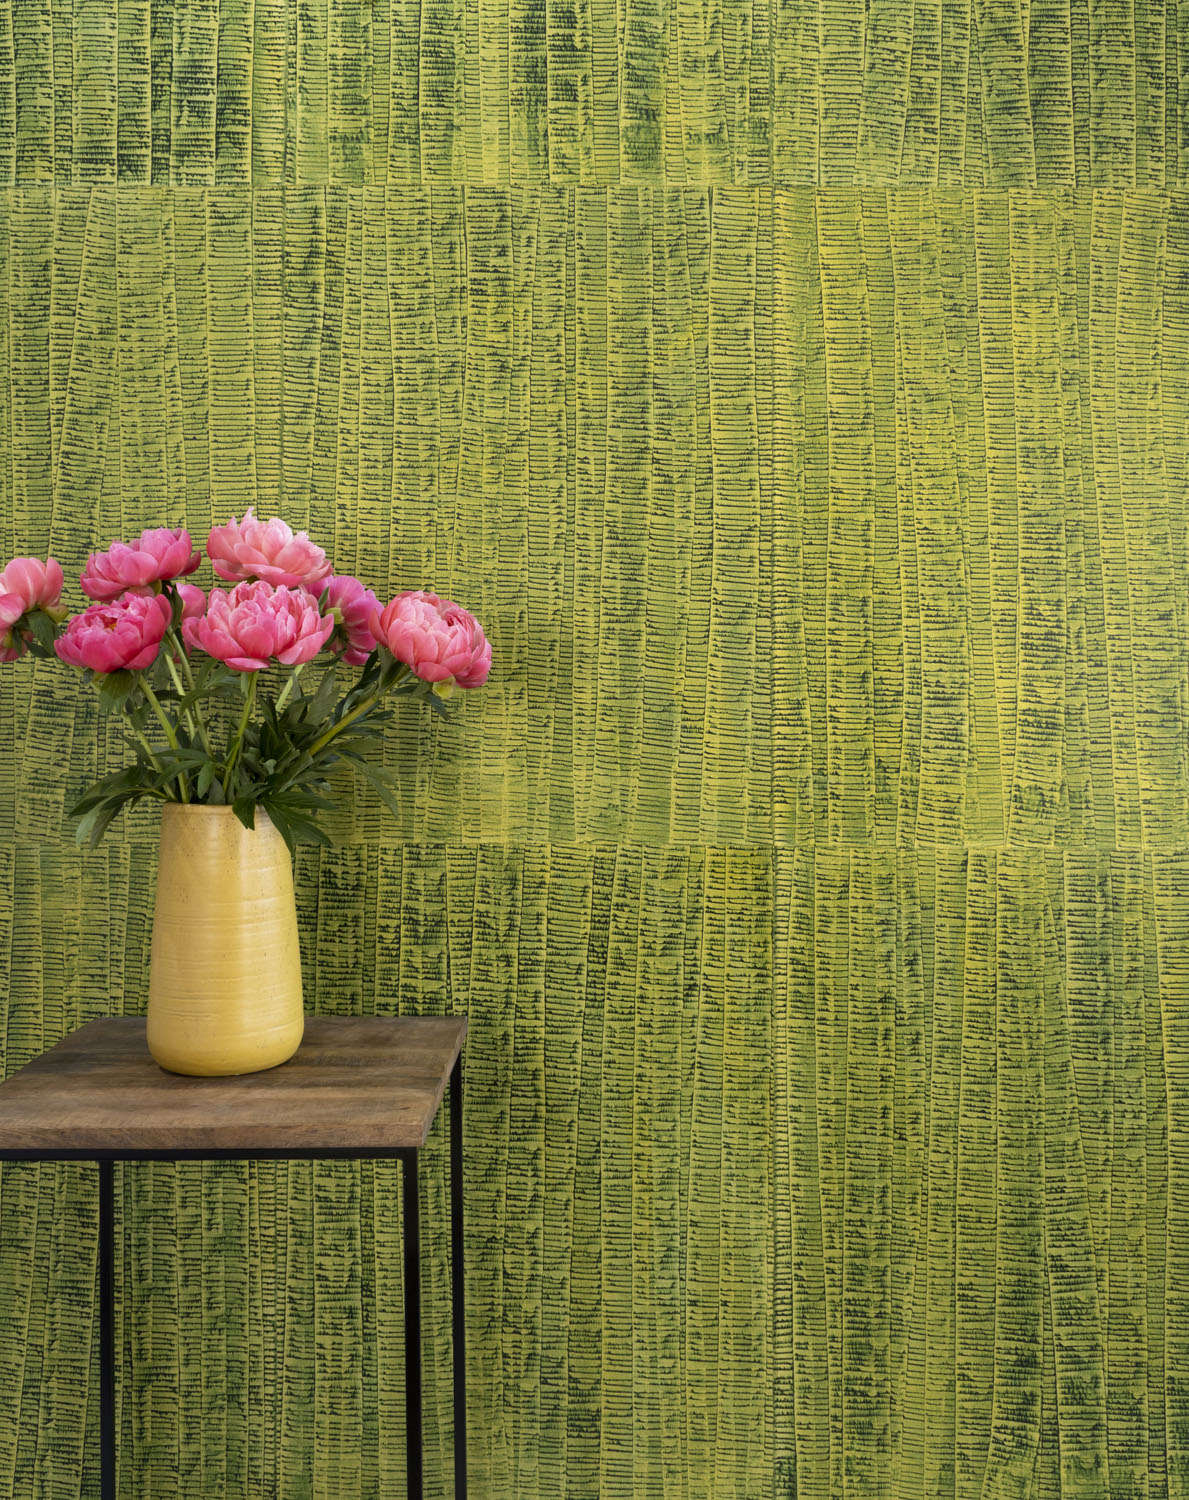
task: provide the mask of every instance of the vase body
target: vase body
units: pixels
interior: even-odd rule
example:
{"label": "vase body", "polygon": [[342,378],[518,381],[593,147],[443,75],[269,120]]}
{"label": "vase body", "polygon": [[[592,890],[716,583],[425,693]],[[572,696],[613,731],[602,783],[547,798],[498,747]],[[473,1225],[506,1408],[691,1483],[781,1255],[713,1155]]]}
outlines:
{"label": "vase body", "polygon": [[148,1049],[161,1067],[185,1075],[218,1076],[248,1073],[276,1066],[291,1057],[301,1042],[304,1026],[300,956],[291,863],[287,845],[261,808],[255,811],[255,829],[246,830],[230,808],[166,803],[163,808],[151,955],[147,1026]]}

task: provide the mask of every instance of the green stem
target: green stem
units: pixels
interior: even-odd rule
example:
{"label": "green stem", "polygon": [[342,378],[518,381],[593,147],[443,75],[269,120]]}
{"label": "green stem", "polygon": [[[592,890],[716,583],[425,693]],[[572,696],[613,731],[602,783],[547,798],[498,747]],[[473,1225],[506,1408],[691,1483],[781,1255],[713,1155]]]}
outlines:
{"label": "green stem", "polygon": [[248,722],[255,703],[257,683],[257,674],[252,673],[245,696],[244,708],[239,723],[234,743],[230,749],[223,775],[224,794],[226,798],[231,799],[231,778],[242,744]]}
{"label": "green stem", "polygon": [[131,724],[128,727],[130,732],[145,750],[153,767],[158,771],[162,769],[160,763],[155,755],[147,738]]}
{"label": "green stem", "polygon": [[316,756],[336,735],[376,705],[382,695],[378,693],[369,698],[352,710],[323,734],[310,748],[309,752],[312,757]]}
{"label": "green stem", "polygon": [[164,655],[169,673],[175,688],[180,696],[184,696],[185,692],[182,681],[174,661],[173,654],[169,647],[177,639],[171,630],[167,635],[164,643],[165,649],[162,654]]}
{"label": "green stem", "polygon": [[[144,734],[130,721],[126,726],[129,733],[144,749],[153,768],[159,771],[163,768],[156,756],[150,743]],[[155,791],[149,794],[168,800],[166,794],[162,791]],[[97,686],[100,679],[97,676],[94,681]]]}
{"label": "green stem", "polygon": [[[172,749],[177,750],[178,745],[175,731],[150,685],[146,674],[142,671],[137,674],[143,691],[162,727]],[[181,796],[180,800],[184,803],[190,802],[187,775],[183,770],[177,778]]]}
{"label": "green stem", "polygon": [[174,749],[178,748],[176,736],[174,729],[155,694],[145,674],[142,672],[138,674],[143,692],[154,711],[165,733],[170,746]]}
{"label": "green stem", "polygon": [[394,679],[352,710],[336,723],[331,726],[310,748],[309,754],[314,757],[337,735],[344,730],[352,723],[372,709],[385,694],[391,691],[409,675],[409,667],[403,666]]}
{"label": "green stem", "polygon": [[[213,760],[214,756],[200,702],[196,700],[192,707],[194,718],[198,734],[209,757]],[[179,635],[175,634],[174,638],[178,640],[179,648],[179,655],[186,684],[186,691],[192,693],[195,688],[195,679],[184,644]]]}
{"label": "green stem", "polygon": [[[173,656],[172,646],[176,641],[180,650],[182,645],[172,630],[166,636],[163,653],[170,676],[179,697],[183,697],[187,694]],[[184,711],[184,717],[192,737],[198,731],[194,709],[196,705],[192,705]]]}
{"label": "green stem", "polygon": [[274,705],[275,712],[279,713],[285,704],[293,687],[296,683],[306,663],[299,663],[292,670],[291,676],[287,679]]}

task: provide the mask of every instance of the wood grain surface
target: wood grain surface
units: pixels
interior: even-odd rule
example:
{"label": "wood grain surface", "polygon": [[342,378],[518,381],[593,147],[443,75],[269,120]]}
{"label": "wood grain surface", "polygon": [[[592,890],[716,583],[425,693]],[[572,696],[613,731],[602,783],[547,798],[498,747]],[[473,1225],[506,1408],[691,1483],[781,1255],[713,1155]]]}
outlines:
{"label": "wood grain surface", "polygon": [[144,1018],[109,1018],[87,1022],[0,1085],[0,1149],[188,1150],[203,1147],[225,1150],[412,1148],[424,1145],[468,1026],[461,1017],[308,1017],[302,1046],[288,1063],[262,1072],[226,1078],[186,1078],[160,1069],[147,1050]]}

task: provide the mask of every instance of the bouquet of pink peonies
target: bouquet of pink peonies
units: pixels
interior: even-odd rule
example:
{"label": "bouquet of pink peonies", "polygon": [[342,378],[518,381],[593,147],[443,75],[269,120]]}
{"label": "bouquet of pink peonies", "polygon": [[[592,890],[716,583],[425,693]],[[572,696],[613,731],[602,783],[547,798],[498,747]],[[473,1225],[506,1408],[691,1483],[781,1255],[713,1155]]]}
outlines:
{"label": "bouquet of pink peonies", "polygon": [[[379,706],[388,694],[419,693],[438,713],[453,690],[477,687],[487,681],[492,651],[476,618],[456,604],[422,590],[402,592],[384,607],[357,577],[335,575],[323,549],[276,517],[262,523],[249,511],[211,530],[206,549],[216,577],[232,587],[205,590],[187,581],[203,561],[185,529],[146,529],[139,539],[90,555],[79,582],[92,603],[73,617],[60,601],[64,575],[56,559],[15,558],[0,573],[0,662],[53,655],[78,668],[97,689],[103,712],[122,714],[135,762],[91,787],[72,808],[78,841],[96,844],[121,808],[141,798],[230,806],[248,829],[260,805],[292,849],[299,837],[328,842],[315,817],[330,805],[326,772],[339,761],[351,762],[396,812],[390,776],[373,756],[388,716]],[[311,663],[321,667],[316,684],[300,680]]]}

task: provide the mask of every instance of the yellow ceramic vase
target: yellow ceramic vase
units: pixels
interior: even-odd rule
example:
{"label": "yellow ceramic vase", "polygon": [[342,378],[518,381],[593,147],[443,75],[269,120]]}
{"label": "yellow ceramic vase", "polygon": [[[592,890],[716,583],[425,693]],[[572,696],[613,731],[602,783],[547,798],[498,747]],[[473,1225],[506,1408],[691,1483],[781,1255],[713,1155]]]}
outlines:
{"label": "yellow ceramic vase", "polygon": [[246,830],[230,808],[167,803],[163,806],[146,1026],[149,1051],[161,1067],[180,1074],[208,1076],[244,1074],[276,1066],[292,1056],[301,1042],[304,1025],[299,944],[290,855],[284,841],[261,808],[256,810],[254,830]]}

